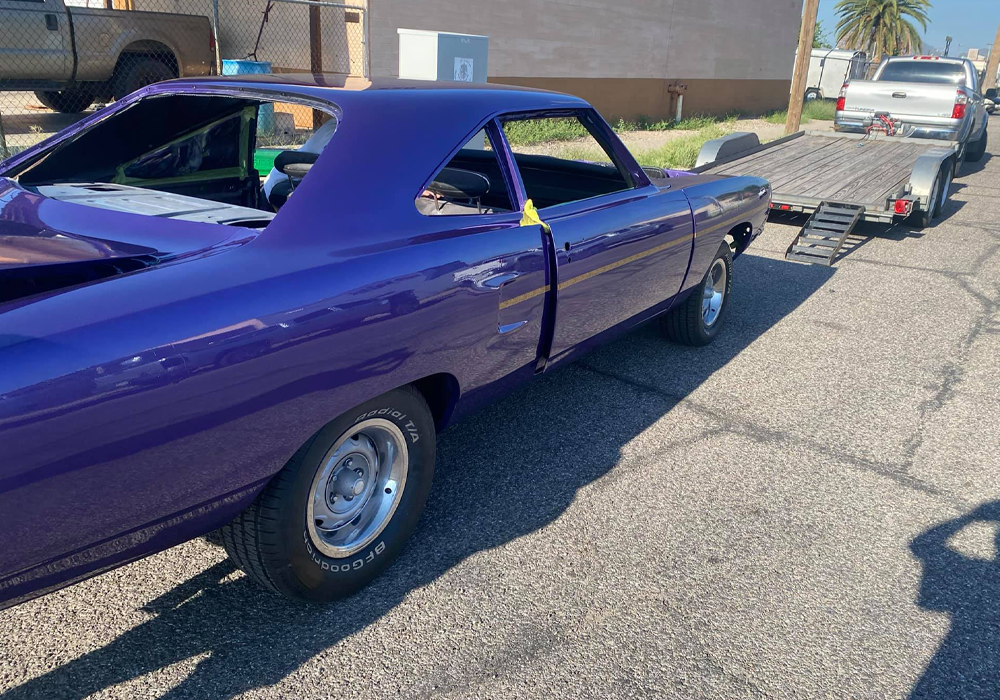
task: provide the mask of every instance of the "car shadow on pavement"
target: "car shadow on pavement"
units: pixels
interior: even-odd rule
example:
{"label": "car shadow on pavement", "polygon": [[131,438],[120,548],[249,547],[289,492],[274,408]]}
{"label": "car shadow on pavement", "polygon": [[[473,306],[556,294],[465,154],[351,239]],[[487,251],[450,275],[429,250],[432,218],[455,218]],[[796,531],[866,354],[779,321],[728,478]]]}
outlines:
{"label": "car shadow on pavement", "polygon": [[[661,340],[656,324],[647,324],[580,361],[539,379],[440,435],[434,485],[428,505],[409,546],[397,562],[373,584],[349,599],[323,606],[294,603],[270,595],[223,560],[143,606],[153,616],[100,647],[0,695],[3,700],[82,698],[186,660],[194,666],[179,684],[164,692],[160,698],[231,698],[252,689],[277,684],[310,659],[380,619],[410,595],[448,573],[455,578],[450,590],[457,595],[477,595],[482,577],[496,577],[471,562],[457,571],[451,570],[477,553],[499,547],[551,524],[575,501],[578,490],[615,469],[625,445],[661,418],[712,375],[800,305],[836,273],[834,269],[790,263],[747,254],[735,263],[734,292],[723,334],[708,348],[678,347]],[[332,659],[325,685],[334,694],[341,682]],[[654,375],[658,386],[648,387],[626,375]],[[100,601],[111,609],[115,601]]]}
{"label": "car shadow on pavement", "polygon": [[1000,694],[1000,529],[996,530],[993,557],[988,559],[973,558],[948,547],[948,540],[968,526],[979,522],[1000,526],[1000,500],[982,505],[965,515],[933,527],[912,540],[909,548],[921,562],[923,570],[917,602],[924,610],[950,613],[951,628],[909,696],[911,700],[942,700],[955,698],[993,700]]}

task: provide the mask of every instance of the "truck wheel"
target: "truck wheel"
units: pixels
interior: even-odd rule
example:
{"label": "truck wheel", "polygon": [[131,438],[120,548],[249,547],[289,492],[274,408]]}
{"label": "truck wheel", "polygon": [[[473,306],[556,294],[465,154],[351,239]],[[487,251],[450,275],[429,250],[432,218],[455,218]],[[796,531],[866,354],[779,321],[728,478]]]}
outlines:
{"label": "truck wheel", "polygon": [[805,91],[804,100],[808,102],[809,101],[820,99],[820,95],[819,90],[812,88]]}
{"label": "truck wheel", "polygon": [[113,80],[114,96],[116,100],[124,97],[148,85],[177,77],[176,73],[170,66],[159,60],[151,58],[132,58],[124,54],[116,70],[116,74]]}
{"label": "truck wheel", "polygon": [[987,145],[988,137],[987,129],[984,129],[981,138],[967,147],[966,159],[971,162],[979,162],[985,154]]}
{"label": "truck wheel", "polygon": [[294,599],[324,602],[350,595],[368,584],[399,555],[416,525],[430,490],[435,456],[435,435],[433,417],[422,395],[410,386],[387,392],[331,422],[306,443],[270,482],[244,512],[221,529],[225,549],[236,564],[265,588]]}
{"label": "truck wheel", "polygon": [[668,338],[677,343],[693,346],[704,346],[711,342],[719,332],[728,309],[729,295],[731,289],[733,263],[732,252],[727,242],[723,242],[718,251],[703,280],[680,305],[661,317],[661,327]]}
{"label": "truck wheel", "polygon": [[41,104],[49,109],[62,113],[77,113],[85,111],[93,103],[95,95],[92,91],[81,88],[74,88],[60,91],[36,91],[34,94]]}

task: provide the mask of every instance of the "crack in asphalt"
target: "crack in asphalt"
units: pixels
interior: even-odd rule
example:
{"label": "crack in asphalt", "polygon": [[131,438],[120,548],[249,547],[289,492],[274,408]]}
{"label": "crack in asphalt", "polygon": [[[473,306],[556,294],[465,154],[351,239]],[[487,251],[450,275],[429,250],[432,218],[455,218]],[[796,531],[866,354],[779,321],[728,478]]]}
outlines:
{"label": "crack in asphalt", "polygon": [[907,488],[923,493],[939,497],[959,507],[967,507],[966,503],[952,494],[907,473],[910,463],[903,463],[898,465],[880,463],[836,450],[788,431],[769,428],[745,419],[732,416],[700,404],[687,397],[676,395],[650,384],[598,368],[584,362],[578,362],[577,366],[600,376],[621,382],[641,391],[655,394],[670,401],[672,405],[683,404],[696,412],[717,422],[728,432],[765,444],[791,443],[813,451],[859,470],[879,475]]}

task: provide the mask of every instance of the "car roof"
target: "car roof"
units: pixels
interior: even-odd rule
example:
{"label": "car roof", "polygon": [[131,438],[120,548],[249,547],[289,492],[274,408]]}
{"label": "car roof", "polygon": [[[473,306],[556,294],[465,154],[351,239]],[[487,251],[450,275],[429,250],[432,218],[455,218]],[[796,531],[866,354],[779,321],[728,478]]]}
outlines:
{"label": "car roof", "polygon": [[402,101],[414,105],[439,101],[444,97],[453,106],[457,100],[487,111],[503,111],[511,109],[550,109],[590,107],[584,99],[562,93],[527,87],[490,83],[415,80],[383,77],[366,78],[332,74],[295,73],[291,74],[256,74],[184,78],[157,83],[157,92],[182,89],[196,93],[198,89],[240,89],[253,92],[275,91],[300,95],[333,103],[342,108],[389,97],[396,103]]}

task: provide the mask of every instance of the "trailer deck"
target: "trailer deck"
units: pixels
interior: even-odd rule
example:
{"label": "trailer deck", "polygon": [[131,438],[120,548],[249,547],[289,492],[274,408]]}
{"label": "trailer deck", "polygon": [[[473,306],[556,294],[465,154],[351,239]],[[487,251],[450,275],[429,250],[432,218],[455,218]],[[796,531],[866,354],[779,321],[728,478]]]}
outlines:
{"label": "trailer deck", "polygon": [[739,174],[763,177],[772,183],[772,204],[793,211],[812,212],[824,201],[865,207],[863,217],[868,220],[891,221],[895,215],[890,202],[907,194],[907,187],[918,158],[932,149],[955,146],[945,142],[885,137],[865,139],[858,135],[811,132],[799,132],[790,136],[705,165],[695,171],[716,174]]}
{"label": "trailer deck", "polygon": [[767,144],[760,144],[753,133],[738,132],[707,142],[702,148],[694,172],[724,175],[752,175],[767,179],[771,185],[771,207],[778,210],[809,213],[810,217],[786,251],[786,259],[815,264],[832,265],[857,223],[862,220],[889,222],[913,215],[925,227],[946,202],[958,157],[958,145],[950,142],[889,136],[871,137],[862,135],[821,132],[799,132]]}

